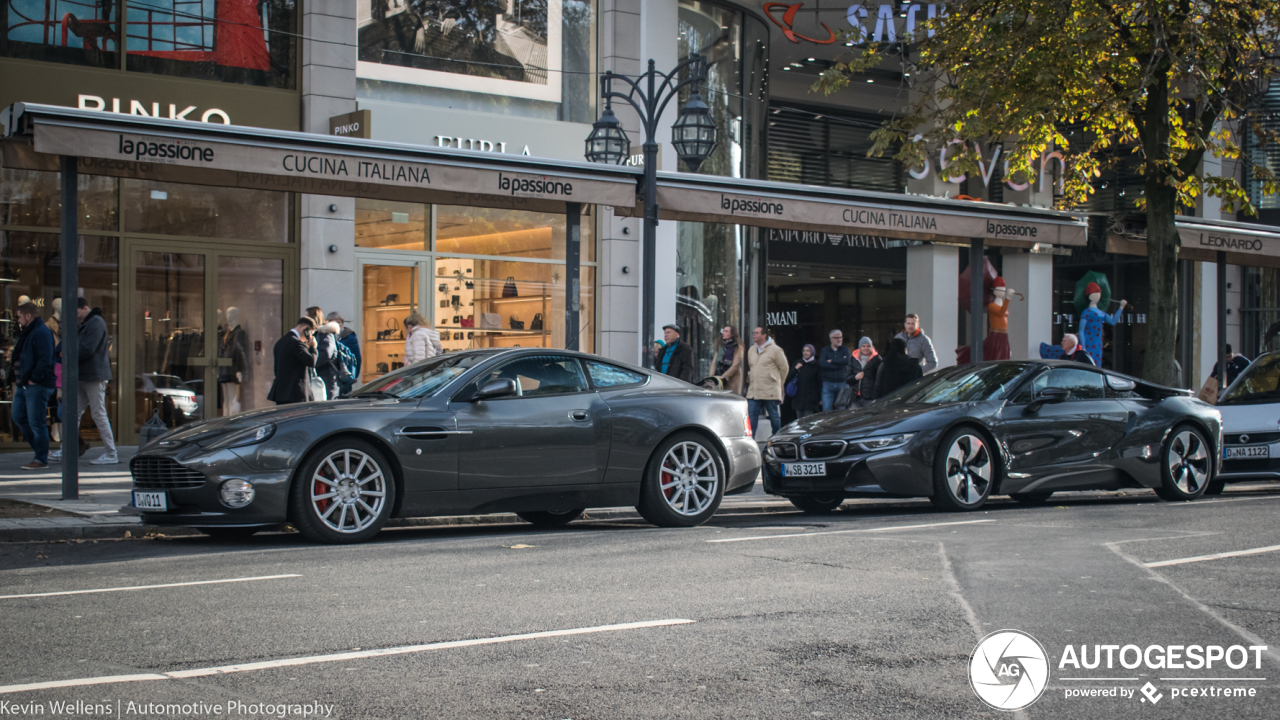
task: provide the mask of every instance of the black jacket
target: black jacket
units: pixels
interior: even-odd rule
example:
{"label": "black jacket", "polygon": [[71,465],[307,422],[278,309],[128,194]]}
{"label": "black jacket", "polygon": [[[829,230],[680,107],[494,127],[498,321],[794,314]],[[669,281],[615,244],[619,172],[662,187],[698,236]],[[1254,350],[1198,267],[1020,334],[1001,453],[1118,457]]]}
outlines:
{"label": "black jacket", "polygon": [[[1249,366],[1250,361],[1242,356],[1237,354],[1227,364],[1227,376],[1226,381],[1228,385],[1235,380],[1238,375]],[[1217,377],[1219,376],[1219,366],[1216,362],[1210,375]]]}
{"label": "black jacket", "polygon": [[793,365],[786,380],[787,385],[793,379],[797,379],[797,392],[791,399],[793,409],[797,411],[817,411],[821,409],[822,369],[817,361],[805,363],[798,369]]}
{"label": "black jacket", "polygon": [[[696,368],[696,364],[692,347],[682,340],[676,340],[676,346],[665,374],[690,383],[695,382],[694,375]],[[656,360],[657,367],[661,370],[666,353],[666,348],[662,348],[658,353]]]}
{"label": "black jacket", "polygon": [[13,349],[14,364],[16,371],[15,383],[17,387],[25,387],[29,383],[49,388],[56,388],[56,379],[54,365],[54,346],[53,333],[38,315],[22,331]]}
{"label": "black jacket", "polygon": [[850,366],[852,354],[848,346],[842,345],[837,349],[833,350],[831,346],[827,345],[820,350],[817,360],[820,368],[822,382],[840,383],[845,381],[846,372]]}
{"label": "black jacket", "polygon": [[109,352],[110,339],[106,322],[99,308],[93,308],[79,326],[78,338],[79,342],[78,353],[78,382],[98,382],[112,380]]}
{"label": "black jacket", "polygon": [[1074,351],[1069,355],[1064,355],[1062,359],[1079,362],[1090,365],[1096,365],[1093,359],[1081,346],[1077,345]]}
{"label": "black jacket", "polygon": [[899,338],[894,338],[878,370],[875,385],[875,397],[880,398],[923,376],[923,371],[918,361],[905,353],[905,343]]}
{"label": "black jacket", "polygon": [[308,368],[314,368],[317,360],[317,350],[308,346],[291,330],[278,340],[273,349],[275,378],[267,398],[279,405],[309,401],[308,384]]}
{"label": "black jacket", "polygon": [[[867,361],[865,365],[861,362],[859,354],[855,353],[852,358],[846,379],[846,383],[855,389],[855,396],[864,401],[874,400],[877,396],[875,390],[877,375],[883,361],[882,355],[877,354]],[[863,373],[863,378],[859,381],[854,379],[858,373]]]}

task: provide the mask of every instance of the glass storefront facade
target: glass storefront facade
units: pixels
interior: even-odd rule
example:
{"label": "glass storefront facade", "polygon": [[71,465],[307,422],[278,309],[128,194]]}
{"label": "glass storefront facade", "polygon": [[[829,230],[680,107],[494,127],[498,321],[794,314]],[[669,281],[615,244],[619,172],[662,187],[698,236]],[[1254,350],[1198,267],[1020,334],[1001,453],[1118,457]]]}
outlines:
{"label": "glass storefront facade", "polygon": [[584,216],[581,223],[580,328],[565,328],[566,250],[566,219],[563,215],[537,212],[362,200],[356,202],[356,241],[360,288],[359,333],[364,355],[363,379],[367,380],[403,365],[404,321],[411,313],[418,313],[439,332],[445,352],[474,348],[505,347],[565,347],[568,337],[576,331],[581,351],[593,352],[595,333],[595,246],[594,217]]}

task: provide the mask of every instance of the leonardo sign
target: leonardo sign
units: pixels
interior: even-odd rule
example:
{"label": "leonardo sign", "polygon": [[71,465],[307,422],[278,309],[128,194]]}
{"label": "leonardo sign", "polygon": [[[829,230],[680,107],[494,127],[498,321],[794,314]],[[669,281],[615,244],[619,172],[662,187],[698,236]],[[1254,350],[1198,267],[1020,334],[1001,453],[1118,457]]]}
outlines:
{"label": "leonardo sign", "polygon": [[1239,230],[1231,228],[1189,225],[1178,224],[1181,247],[1213,251],[1280,257],[1280,236]]}

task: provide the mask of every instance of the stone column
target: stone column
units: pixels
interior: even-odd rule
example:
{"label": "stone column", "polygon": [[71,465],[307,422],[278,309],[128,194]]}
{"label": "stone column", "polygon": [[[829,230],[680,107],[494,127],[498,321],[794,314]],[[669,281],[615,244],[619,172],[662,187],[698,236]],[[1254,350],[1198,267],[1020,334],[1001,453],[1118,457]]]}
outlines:
{"label": "stone column", "polygon": [[958,345],[958,312],[959,248],[955,246],[930,244],[909,247],[907,253],[906,312],[920,315],[921,326],[932,340],[938,359],[939,368],[955,365],[955,351]]}
{"label": "stone column", "polygon": [[1218,358],[1217,339],[1217,279],[1215,263],[1197,262],[1194,266],[1193,276],[1195,286],[1192,290],[1195,298],[1195,315],[1192,321],[1193,333],[1192,350],[1195,361],[1192,371],[1192,381],[1193,389],[1198,391],[1200,386],[1209,375]]}
{"label": "stone column", "polygon": [[1054,343],[1052,323],[1052,255],[1020,252],[1003,255],[1003,277],[1007,285],[1025,297],[1025,301],[1013,297],[1008,326],[1012,360],[1038,359],[1040,342]]}

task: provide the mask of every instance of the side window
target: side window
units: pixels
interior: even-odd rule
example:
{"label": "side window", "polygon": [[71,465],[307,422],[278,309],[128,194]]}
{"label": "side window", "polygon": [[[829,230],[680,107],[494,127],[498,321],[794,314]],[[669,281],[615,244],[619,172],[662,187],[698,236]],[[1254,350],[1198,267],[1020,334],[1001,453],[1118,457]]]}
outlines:
{"label": "side window", "polygon": [[616,366],[595,361],[585,361],[593,384],[598,388],[606,388],[643,383],[647,379],[645,375]]}
{"label": "side window", "polygon": [[1036,393],[1045,388],[1047,385],[1048,372],[1042,372],[1032,380],[1025,383],[1011,401],[1011,404],[1018,405],[1026,405],[1031,403]]}
{"label": "side window", "polygon": [[1070,400],[1101,399],[1106,397],[1103,374],[1086,369],[1064,368],[1054,368],[1048,374],[1048,381],[1047,386],[1068,389],[1071,393]]}
{"label": "side window", "polygon": [[516,382],[519,396],[531,397],[588,391],[586,379],[578,362],[574,358],[554,355],[539,355],[519,358],[503,364],[493,369],[487,379],[511,379]]}

